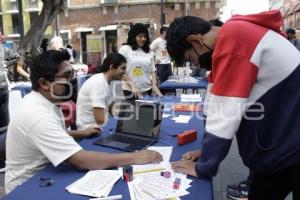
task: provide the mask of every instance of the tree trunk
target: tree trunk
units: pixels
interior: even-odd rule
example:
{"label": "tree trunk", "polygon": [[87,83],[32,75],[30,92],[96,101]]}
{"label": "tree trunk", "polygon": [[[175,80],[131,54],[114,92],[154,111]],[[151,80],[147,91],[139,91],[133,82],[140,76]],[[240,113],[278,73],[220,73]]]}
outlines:
{"label": "tree trunk", "polygon": [[41,43],[44,36],[44,33],[49,25],[51,25],[56,16],[62,11],[63,4],[63,0],[42,0],[43,4],[43,6],[42,11],[29,30],[26,34],[24,38],[21,42],[19,49],[22,58],[24,56],[26,51],[30,51],[32,55],[36,55],[39,51],[39,47]]}

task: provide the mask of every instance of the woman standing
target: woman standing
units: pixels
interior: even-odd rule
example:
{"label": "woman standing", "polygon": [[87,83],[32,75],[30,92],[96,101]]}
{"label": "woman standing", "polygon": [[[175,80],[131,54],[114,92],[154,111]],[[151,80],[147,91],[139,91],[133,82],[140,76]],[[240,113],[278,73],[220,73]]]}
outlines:
{"label": "woman standing", "polygon": [[142,24],[139,23],[132,26],[128,34],[127,44],[123,45],[118,52],[125,56],[127,60],[127,68],[126,73],[123,77],[123,83],[122,87],[125,98],[130,100],[140,98],[142,98],[142,95],[150,95],[154,94],[158,95],[162,95],[160,91],[157,86],[157,82],[155,70],[154,56],[150,51],[150,42],[148,29]]}

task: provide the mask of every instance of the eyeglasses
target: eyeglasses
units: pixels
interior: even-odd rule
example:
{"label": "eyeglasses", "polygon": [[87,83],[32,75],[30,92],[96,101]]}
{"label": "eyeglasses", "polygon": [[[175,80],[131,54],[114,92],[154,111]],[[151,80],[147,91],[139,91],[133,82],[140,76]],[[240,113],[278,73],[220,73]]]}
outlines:
{"label": "eyeglasses", "polygon": [[62,75],[57,75],[53,77],[60,78],[64,78],[68,81],[71,81],[76,78],[77,74],[77,70],[73,70],[75,69],[71,70],[73,71],[67,72],[66,73]]}

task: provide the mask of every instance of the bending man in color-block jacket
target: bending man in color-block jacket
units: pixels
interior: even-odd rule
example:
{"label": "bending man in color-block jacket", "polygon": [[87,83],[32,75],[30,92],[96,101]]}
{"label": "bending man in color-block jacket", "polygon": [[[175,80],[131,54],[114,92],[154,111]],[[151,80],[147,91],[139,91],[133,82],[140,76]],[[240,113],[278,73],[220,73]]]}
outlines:
{"label": "bending man in color-block jacket", "polygon": [[[177,171],[201,178],[209,178],[217,174],[218,167],[229,151],[232,139],[236,135],[238,142],[239,152],[245,165],[256,174],[250,189],[249,199],[283,199],[292,190],[295,199],[300,199],[300,125],[297,121],[300,117],[300,94],[299,90],[300,82],[300,54],[294,46],[284,37],[285,35],[280,29],[283,23],[282,17],[279,11],[274,10],[252,15],[235,15],[221,27],[212,26],[209,22],[197,17],[188,16],[175,19],[171,24],[167,33],[167,48],[170,55],[176,62],[189,61],[198,66],[203,60],[210,61],[212,69],[209,79],[209,84],[204,109],[206,117],[205,135],[200,150],[188,153],[183,156],[184,160],[173,163],[173,168]],[[199,158],[197,162],[189,160]],[[201,67],[210,67],[209,64]]]}

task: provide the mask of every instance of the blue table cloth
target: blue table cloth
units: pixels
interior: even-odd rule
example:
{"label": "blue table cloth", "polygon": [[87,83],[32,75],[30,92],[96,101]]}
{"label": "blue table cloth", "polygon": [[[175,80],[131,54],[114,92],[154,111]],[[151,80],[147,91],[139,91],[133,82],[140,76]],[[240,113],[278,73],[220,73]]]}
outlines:
{"label": "blue table cloth", "polygon": [[164,82],[160,84],[159,88],[162,89],[204,89],[202,88],[206,89],[208,84],[208,81],[202,78],[198,77],[189,77],[191,76],[185,77],[177,76],[173,76]]}
{"label": "blue table cloth", "polygon": [[[64,163],[55,168],[50,164],[12,192],[3,198],[5,200],[34,200],[38,199],[49,200],[67,199],[70,200],[86,200],[90,197],[71,194],[65,190],[66,187],[80,178],[87,172],[85,171],[78,171],[66,163]],[[174,146],[170,161],[175,161],[181,159],[181,155],[187,151],[201,148],[201,142],[203,139],[204,130],[202,116],[203,118],[202,112],[173,112],[171,108],[174,103],[178,102],[178,98],[167,97],[162,99],[165,103],[165,107],[164,112],[173,115],[162,120],[160,135],[159,140],[154,146]],[[212,183],[211,179],[200,179],[188,177],[193,180],[192,185],[188,190],[190,194],[185,196],[179,197],[184,200],[196,200],[200,199],[207,200],[212,200],[213,196]],[[111,148],[93,145],[94,141],[108,134],[116,127],[116,120],[112,119],[108,123],[104,128],[104,132],[102,136],[81,140],[80,145],[86,150],[101,151],[105,152],[118,153],[122,151]],[[177,138],[172,135],[182,132],[189,129],[196,129],[198,133],[197,140],[182,146],[177,146]],[[124,200],[130,199],[128,187],[124,181],[120,179],[113,188],[110,195],[115,195],[122,194]],[[175,117],[181,115],[191,115],[193,116],[188,124],[175,123],[171,118]],[[51,178],[54,182],[53,186],[45,187],[40,187],[40,178]]]}

